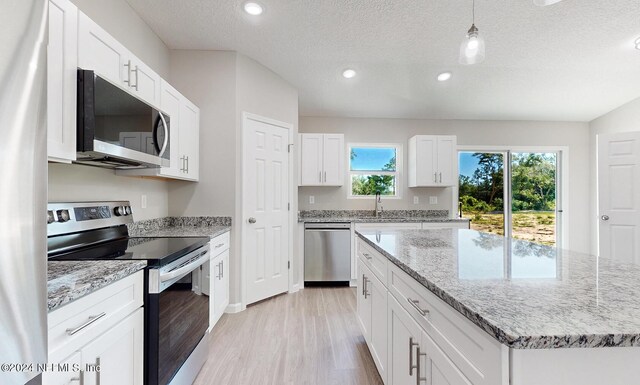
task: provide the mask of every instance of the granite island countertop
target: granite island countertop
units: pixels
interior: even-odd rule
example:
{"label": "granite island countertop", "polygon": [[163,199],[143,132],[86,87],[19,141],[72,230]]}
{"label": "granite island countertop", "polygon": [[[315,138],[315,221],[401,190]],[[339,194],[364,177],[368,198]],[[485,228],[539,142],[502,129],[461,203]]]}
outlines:
{"label": "granite island countertop", "polygon": [[379,217],[375,217],[373,210],[308,210],[299,212],[298,222],[311,223],[343,222],[364,223],[404,223],[427,222],[441,223],[450,222],[469,222],[469,219],[461,218],[449,218],[449,210],[392,210],[384,211]]}
{"label": "granite island countertop", "polygon": [[499,341],[511,348],[524,349],[564,348],[640,347],[640,266],[622,263],[608,259],[471,230],[455,229],[432,230],[370,230],[356,231],[357,235],[445,302]]}
{"label": "granite island countertop", "polygon": [[128,276],[146,267],[146,261],[102,260],[98,261],[48,261],[47,280],[47,288],[48,294],[47,303],[49,312]]}

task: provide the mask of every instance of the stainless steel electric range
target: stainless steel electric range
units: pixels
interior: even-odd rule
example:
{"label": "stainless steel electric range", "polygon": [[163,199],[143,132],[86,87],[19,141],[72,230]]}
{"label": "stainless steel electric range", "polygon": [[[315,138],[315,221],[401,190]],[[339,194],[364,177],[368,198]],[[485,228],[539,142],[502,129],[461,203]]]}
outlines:
{"label": "stainless steel electric range", "polygon": [[127,225],[133,222],[132,211],[128,201],[109,202],[55,203],[48,204],[48,260],[146,260],[148,266],[145,271],[145,359],[145,385],[191,384],[206,359],[207,347],[205,335],[209,324],[209,294],[202,291],[202,282],[208,275],[209,237],[165,237],[161,238],[129,237]]}

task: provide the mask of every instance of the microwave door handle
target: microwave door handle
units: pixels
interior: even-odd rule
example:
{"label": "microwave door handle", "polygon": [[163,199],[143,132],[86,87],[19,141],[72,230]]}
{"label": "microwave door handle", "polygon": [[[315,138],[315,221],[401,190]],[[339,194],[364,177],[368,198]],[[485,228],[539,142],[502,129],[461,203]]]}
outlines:
{"label": "microwave door handle", "polygon": [[164,117],[162,113],[160,112],[159,111],[159,115],[163,125],[164,131],[164,141],[162,147],[159,152],[159,156],[162,157],[167,147],[169,139],[169,131],[168,126]]}

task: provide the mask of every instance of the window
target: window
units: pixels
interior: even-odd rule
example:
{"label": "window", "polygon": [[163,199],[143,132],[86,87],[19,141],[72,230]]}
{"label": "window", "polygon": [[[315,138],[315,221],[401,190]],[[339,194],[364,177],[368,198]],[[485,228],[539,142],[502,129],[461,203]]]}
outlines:
{"label": "window", "polygon": [[393,144],[353,144],[349,146],[350,153],[349,170],[350,187],[349,192],[349,197],[363,197],[374,196],[378,191],[382,196],[391,197],[399,197],[398,186],[399,188],[400,165],[398,161],[401,157],[401,146]]}

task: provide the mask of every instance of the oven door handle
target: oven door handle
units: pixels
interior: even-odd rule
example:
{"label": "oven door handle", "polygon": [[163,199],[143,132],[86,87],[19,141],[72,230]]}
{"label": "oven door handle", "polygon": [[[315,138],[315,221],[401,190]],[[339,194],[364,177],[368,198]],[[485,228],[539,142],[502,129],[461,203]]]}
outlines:
{"label": "oven door handle", "polygon": [[208,250],[206,250],[201,253],[199,258],[189,264],[177,269],[173,270],[169,272],[160,274],[159,279],[160,277],[160,282],[165,282],[190,272],[207,262],[209,259]]}

